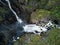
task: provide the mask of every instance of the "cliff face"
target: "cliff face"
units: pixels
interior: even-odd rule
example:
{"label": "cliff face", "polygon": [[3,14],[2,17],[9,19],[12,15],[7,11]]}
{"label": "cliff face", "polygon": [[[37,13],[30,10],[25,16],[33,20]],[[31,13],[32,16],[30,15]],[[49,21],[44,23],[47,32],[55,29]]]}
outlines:
{"label": "cliff face", "polygon": [[[58,19],[58,21],[60,16],[59,15],[60,13],[58,11],[60,9],[59,7],[60,7],[59,5],[60,3],[59,2],[60,0],[10,0],[12,8],[15,10],[19,17],[24,21],[28,23],[32,23],[31,17],[32,19],[35,19],[33,21],[35,20],[34,24],[37,21],[44,16],[43,16],[45,14],[45,15],[50,15],[51,16],[53,15],[53,17],[57,17]],[[0,3],[0,16],[1,18],[0,18],[0,23],[4,21],[4,23],[13,23],[13,22],[16,22],[16,18],[13,13],[11,12],[11,10],[8,8],[7,2],[5,0],[1,0],[0,2],[2,3]],[[39,18],[38,20],[36,20],[36,18]],[[44,12],[47,11],[47,13]],[[39,16],[42,15],[42,17]],[[40,14],[39,11],[40,11]],[[43,12],[41,13],[41,12]],[[56,15],[56,14],[58,14]],[[35,18],[35,17],[37,17]],[[50,12],[50,13],[49,12]],[[58,13],[57,12],[58,12]],[[35,13],[35,14],[34,14]],[[42,13],[43,13],[43,14]],[[48,13],[49,13],[49,14]],[[36,16],[35,16],[36,15]],[[58,16],[57,15],[58,15]],[[6,21],[5,21],[6,20]]]}
{"label": "cliff face", "polygon": [[[48,17],[52,17],[53,16],[53,17],[56,17],[58,21],[60,18],[59,18],[60,16],[59,16],[60,15],[59,10],[60,9],[60,6],[59,6],[60,3],[59,2],[60,2],[60,0],[10,0],[10,2],[12,7],[16,12],[18,15],[24,21],[28,23],[31,23],[34,22],[34,23],[37,22],[39,19],[44,18],[44,15],[48,15]],[[3,21],[7,23],[13,23],[13,22],[16,22],[16,18],[13,13],[11,12],[11,10],[8,8],[7,2],[5,0],[1,0],[0,2],[2,2],[0,3],[0,23],[3,22]],[[38,20],[36,20],[38,18]],[[35,22],[34,22],[35,19]],[[35,15],[37,15],[35,16]],[[49,15],[51,15],[49,16]],[[46,11],[46,12],[45,12]],[[45,17],[46,17],[46,16]],[[35,17],[36,17],[36,18]],[[53,18],[52,18],[53,19]],[[6,21],[5,21],[6,20]]]}
{"label": "cliff face", "polygon": [[[27,22],[27,23],[40,23],[41,21],[47,22],[48,20],[51,20],[55,22],[55,24],[60,24],[60,0],[10,0],[10,2],[13,9],[17,14],[24,22]],[[42,43],[41,45],[44,45],[47,44],[48,45],[48,44],[51,45],[50,43],[53,43],[53,42],[56,43],[58,45],[58,43],[60,43],[60,40],[59,40],[59,42],[56,42],[56,41],[50,41],[49,39],[51,39],[50,36],[52,37],[52,40],[53,40],[53,35],[57,34],[57,37],[58,37],[57,39],[59,38],[60,39],[59,36],[60,36],[60,28],[59,31],[57,32],[58,29],[56,29],[56,31],[54,31],[55,29],[53,31],[49,37],[48,36],[47,43],[45,42],[45,40],[44,41],[45,43],[43,44],[43,41],[42,42],[40,40],[41,37],[35,36],[33,34],[32,36],[30,34],[28,34],[21,37],[21,39],[20,40],[22,44],[24,44],[25,45],[25,41],[27,43],[27,45],[37,45],[37,43],[38,43],[38,45],[40,45],[40,42]],[[17,21],[15,15],[11,12],[11,10],[9,9],[7,2],[5,0],[0,0],[0,24],[4,23],[4,24],[12,24]],[[4,34],[7,36],[6,44],[7,43],[7,40],[10,40],[8,39],[9,30],[7,31],[7,29],[4,29],[4,27],[2,27],[3,29],[5,30],[4,31],[1,29],[0,30],[2,30]],[[9,36],[12,35],[12,33],[13,33],[13,36],[15,32],[14,32],[14,30],[10,32],[10,35]],[[5,45],[3,43],[1,45]],[[19,30],[20,30],[20,27],[19,27]],[[14,45],[17,45],[17,44],[14,44]],[[54,34],[52,33],[55,32]],[[14,27],[14,29],[16,28]],[[6,30],[7,32],[5,32]],[[7,33],[6,35],[5,33]],[[33,37],[32,39],[31,37]],[[31,40],[29,40],[30,38]],[[32,43],[31,41],[33,41]],[[28,39],[25,39],[28,38]],[[54,44],[51,44],[54,45]],[[54,37],[56,37],[54,36]],[[26,40],[28,40],[26,41]],[[21,43],[19,42],[19,43]],[[8,26],[7,26],[8,27]],[[13,26],[12,26],[13,27]],[[1,27],[0,28],[1,28]],[[14,33],[13,32],[14,32]],[[56,33],[57,32],[57,33]],[[59,34],[58,34],[59,33]],[[1,35],[1,34],[0,34]],[[52,34],[53,34],[53,35]],[[52,36],[51,35],[52,35]],[[59,35],[59,36],[58,36]],[[1,36],[0,36],[1,37]],[[5,38],[4,39],[5,39]],[[57,41],[58,41],[58,40]],[[28,41],[28,42],[27,41]],[[30,41],[30,42],[29,42]],[[39,42],[38,42],[39,41]],[[18,42],[17,42],[18,43]]]}

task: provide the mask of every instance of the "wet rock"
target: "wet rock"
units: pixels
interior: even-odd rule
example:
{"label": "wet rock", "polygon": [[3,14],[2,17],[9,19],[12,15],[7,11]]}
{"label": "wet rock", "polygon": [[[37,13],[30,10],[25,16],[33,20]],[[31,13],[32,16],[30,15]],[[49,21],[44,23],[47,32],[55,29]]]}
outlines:
{"label": "wet rock", "polygon": [[8,44],[5,34],[2,32],[0,32],[0,45],[7,45]]}

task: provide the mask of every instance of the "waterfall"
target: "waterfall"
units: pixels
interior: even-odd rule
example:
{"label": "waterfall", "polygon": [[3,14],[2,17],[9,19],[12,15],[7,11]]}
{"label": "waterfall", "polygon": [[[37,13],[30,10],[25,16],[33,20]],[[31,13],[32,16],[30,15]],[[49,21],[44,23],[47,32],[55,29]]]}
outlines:
{"label": "waterfall", "polygon": [[16,13],[12,8],[9,0],[6,0],[10,9],[16,17],[17,21],[20,23],[24,22],[18,17]]}
{"label": "waterfall", "polygon": [[[41,32],[45,32],[49,29],[46,28],[52,27],[50,26],[54,27],[54,25],[50,20],[44,27],[36,25],[37,24],[25,24],[27,25],[23,26],[24,30],[24,32],[29,32],[27,33],[32,32],[36,34],[40,34]],[[8,4],[11,11],[13,12],[16,17],[17,21],[21,24],[24,22],[18,17],[16,13],[12,8],[9,0],[6,0]],[[60,28],[60,27],[59,26],[59,28]]]}

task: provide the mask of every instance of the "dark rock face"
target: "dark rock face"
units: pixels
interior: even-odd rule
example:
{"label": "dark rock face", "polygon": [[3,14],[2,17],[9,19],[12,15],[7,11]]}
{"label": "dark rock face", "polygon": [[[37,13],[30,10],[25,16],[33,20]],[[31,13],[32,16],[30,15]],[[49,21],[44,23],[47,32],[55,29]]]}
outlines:
{"label": "dark rock face", "polygon": [[58,20],[57,20],[52,21],[56,24],[60,24],[58,22]]}
{"label": "dark rock face", "polygon": [[[24,20],[24,21],[29,22],[30,18],[31,11],[29,11],[27,8],[24,7],[24,5],[21,4],[21,3],[24,3],[24,1],[21,2],[18,0],[15,1],[14,0],[10,0],[11,5],[14,11],[17,12],[18,15],[21,19]],[[8,24],[16,22],[16,18],[15,15],[11,11],[8,6],[6,1],[4,0],[1,1],[0,5],[1,7],[0,8],[2,8],[2,10],[1,11],[3,10],[4,12],[1,12],[2,14],[1,14],[3,18],[3,20],[1,22],[8,23]],[[4,2],[2,3],[2,2]],[[4,10],[3,9],[4,9]],[[5,11],[6,11],[6,12]]]}
{"label": "dark rock face", "polygon": [[[45,9],[49,11],[54,10],[57,5],[59,4],[59,0],[57,0],[54,2],[54,0],[10,0],[11,5],[14,11],[15,11],[19,17],[25,22],[30,23],[31,22],[31,18],[32,16],[31,15],[32,12],[35,12],[37,9]],[[10,22],[11,23],[15,22],[16,20],[15,16],[13,16],[14,14],[11,14],[12,13],[11,10],[8,8],[7,2],[5,0],[2,0],[2,2],[0,3],[0,7],[6,10],[5,11],[8,11],[4,13],[6,18],[6,15],[8,15],[8,18],[7,19],[9,20],[7,22]],[[4,2],[2,3],[2,2]],[[49,3],[49,2],[51,2]],[[50,3],[52,3],[50,4]],[[9,12],[10,12],[10,13]],[[3,13],[2,13],[3,14]],[[6,13],[6,14],[5,13]],[[10,14],[11,14],[11,15]],[[11,17],[11,18],[10,18]],[[15,20],[14,19],[15,19]]]}
{"label": "dark rock face", "polygon": [[4,34],[0,32],[0,45],[6,45],[5,42],[5,38],[6,38]]}
{"label": "dark rock face", "polygon": [[0,33],[0,42],[3,42],[4,37],[5,38],[4,34]]}
{"label": "dark rock face", "polygon": [[[60,24],[60,20],[58,21],[58,20],[55,20],[56,18],[53,17],[50,13],[53,12],[55,13],[53,14],[55,16],[56,12],[57,12],[57,15],[60,15],[60,13],[58,14],[57,10],[60,12],[60,5],[59,5],[60,4],[60,0],[9,0],[11,4],[12,8],[17,13],[18,17],[20,17],[24,21],[24,23],[27,22],[27,23],[37,23],[38,26],[39,24],[43,24],[44,27],[45,23],[47,23],[50,18],[55,24]],[[23,35],[26,34],[26,32],[24,32],[22,31],[23,29],[22,27],[19,26],[24,25],[23,23],[20,25],[20,23],[18,24],[18,22],[16,23],[17,20],[16,19],[15,15],[11,12],[11,10],[9,9],[7,2],[5,0],[2,0],[0,1],[0,24],[4,23],[3,24],[8,24],[8,26],[6,25],[6,27],[3,25],[1,29],[1,26],[0,26],[0,31],[3,28],[4,30],[1,31],[5,32],[5,33],[0,33],[0,41],[1,42],[0,45],[5,45],[5,40],[4,39],[5,39],[5,35],[4,34],[7,33],[8,35],[6,35],[8,39],[9,38],[9,40],[14,36],[16,37],[16,36],[21,36]],[[44,36],[45,33],[42,32],[41,34],[41,36]],[[35,31],[36,33],[40,33],[38,31]],[[30,38],[30,37],[34,37],[30,35],[28,36]],[[49,31],[51,28],[47,28]],[[46,17],[44,17],[44,15],[46,15]],[[42,19],[40,19],[41,17],[43,17]],[[39,18],[38,20],[37,18]],[[11,24],[10,26],[9,24]],[[7,31],[6,33],[5,31]],[[32,32],[31,34],[33,34]],[[26,38],[26,37],[23,37]],[[6,27],[8,27],[6,28]],[[7,29],[7,28],[9,28]],[[4,30],[6,30],[4,31]],[[36,16],[35,16],[36,15]],[[43,15],[43,16],[42,16]],[[49,16],[48,16],[49,15]],[[35,16],[35,17],[34,16]],[[40,17],[39,17],[40,16]],[[58,16],[59,17],[59,16]],[[36,18],[35,18],[36,17]],[[60,18],[59,19],[60,19]],[[36,19],[37,19],[37,20]],[[42,25],[41,25],[42,26]],[[4,28],[5,27],[5,28]],[[10,28],[9,27],[10,27]],[[11,30],[12,29],[12,30]],[[8,31],[7,30],[8,30]],[[8,33],[7,33],[8,32]],[[28,34],[28,33],[27,33]],[[40,39],[40,38],[39,38]],[[9,42],[9,41],[8,41]],[[26,41],[27,42],[27,41]],[[39,43],[40,43],[40,42]]]}
{"label": "dark rock face", "polygon": [[11,1],[10,0],[12,7],[17,13],[20,18],[24,21],[28,23],[29,23],[30,18],[31,16],[30,17],[31,11],[27,9],[25,3],[27,3],[23,0],[22,1],[20,0],[15,0],[17,1],[12,0]]}
{"label": "dark rock face", "polygon": [[0,4],[0,23],[8,24],[12,24],[12,23],[16,22],[16,17],[15,16],[8,7],[7,3],[3,0],[2,0]]}
{"label": "dark rock face", "polygon": [[6,16],[5,14],[4,21],[3,22],[8,24],[12,24],[12,23],[16,22],[16,17],[12,15],[7,14]]}

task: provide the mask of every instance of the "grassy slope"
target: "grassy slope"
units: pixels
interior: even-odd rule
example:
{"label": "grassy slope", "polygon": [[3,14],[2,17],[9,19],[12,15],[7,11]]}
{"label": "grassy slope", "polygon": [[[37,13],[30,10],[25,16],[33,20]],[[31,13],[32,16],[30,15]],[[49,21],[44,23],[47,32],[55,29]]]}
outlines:
{"label": "grassy slope", "polygon": [[[23,45],[60,45],[60,29],[54,29],[50,31],[48,37],[47,35],[46,40],[43,40],[41,37],[41,36],[36,35],[32,37],[34,38],[30,38],[30,41],[25,43],[25,39],[27,38],[26,34],[23,39],[23,36],[20,40],[20,44]],[[18,45],[19,44],[18,41],[14,43],[14,45]]]}

